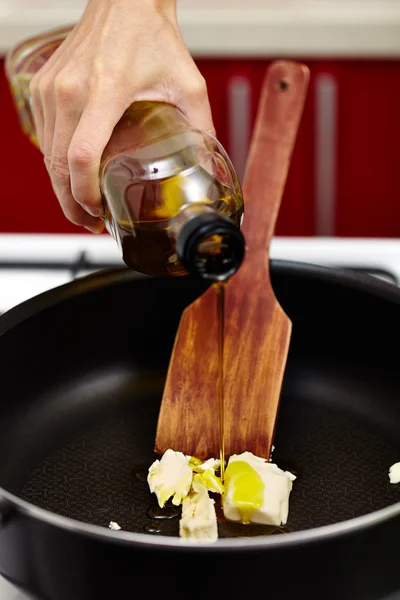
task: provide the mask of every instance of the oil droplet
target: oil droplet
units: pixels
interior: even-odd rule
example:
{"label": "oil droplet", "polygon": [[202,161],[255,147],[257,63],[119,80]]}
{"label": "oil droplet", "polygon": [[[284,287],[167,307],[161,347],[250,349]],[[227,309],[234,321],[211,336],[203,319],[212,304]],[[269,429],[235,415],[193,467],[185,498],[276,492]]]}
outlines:
{"label": "oil droplet", "polygon": [[131,471],[131,473],[134,478],[142,483],[147,483],[147,480],[149,465],[145,464],[139,464],[141,465],[134,466]]}
{"label": "oil droplet", "polygon": [[147,483],[147,472],[142,472],[140,471],[136,473],[136,478],[142,483]]}
{"label": "oil droplet", "polygon": [[148,514],[150,518],[158,521],[163,520],[170,520],[175,518],[180,515],[180,508],[176,507],[172,505],[167,505],[162,508],[158,506],[154,508],[150,509]]}
{"label": "oil droplet", "polygon": [[144,526],[144,530],[148,533],[154,534],[158,534],[161,533],[161,530],[159,525],[160,524],[151,522],[152,523],[148,523]]}

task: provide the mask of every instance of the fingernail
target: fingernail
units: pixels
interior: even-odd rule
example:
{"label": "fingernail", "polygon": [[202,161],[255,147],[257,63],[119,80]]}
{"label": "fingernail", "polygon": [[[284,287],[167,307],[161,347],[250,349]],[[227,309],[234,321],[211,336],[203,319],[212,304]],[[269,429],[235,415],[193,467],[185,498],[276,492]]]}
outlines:
{"label": "fingernail", "polygon": [[95,234],[101,234],[104,230],[104,223],[102,222],[98,224],[100,225],[94,226],[85,226],[85,230],[86,229],[92,233]]}
{"label": "fingernail", "polygon": [[93,207],[85,207],[85,210],[92,216],[96,218],[101,218],[103,215],[103,211],[101,208]]}

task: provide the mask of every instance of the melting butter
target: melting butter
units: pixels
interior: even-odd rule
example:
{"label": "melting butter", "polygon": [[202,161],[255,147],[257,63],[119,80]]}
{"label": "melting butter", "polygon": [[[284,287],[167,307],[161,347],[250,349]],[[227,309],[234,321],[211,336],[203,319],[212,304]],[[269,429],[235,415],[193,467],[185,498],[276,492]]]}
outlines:
{"label": "melting butter", "polygon": [[[160,460],[156,460],[150,467],[147,479],[151,492],[155,492],[160,508],[171,496],[173,505],[182,504],[182,514],[180,522],[180,536],[190,541],[199,541],[214,542],[218,537],[217,518],[213,500],[209,497],[209,493],[221,495],[224,516],[226,520],[240,522],[244,524],[255,523],[266,525],[282,526],[286,524],[289,510],[289,498],[295,477],[291,472],[282,470],[275,464],[264,458],[256,456],[250,452],[230,456],[225,472],[224,481],[215,473],[220,466],[220,460],[212,458],[204,462],[193,456],[186,456],[182,453],[168,449]],[[391,476],[396,475],[394,467],[391,471]]]}
{"label": "melting butter", "polygon": [[224,492],[222,500],[224,515],[227,520],[278,526],[285,525],[287,521],[289,506],[289,499],[293,482],[296,478],[291,472],[281,470],[276,464],[271,463],[264,458],[256,456],[249,452],[245,452],[239,455],[231,455],[226,470]]}
{"label": "melting butter", "polygon": [[264,502],[264,496],[265,486],[263,481],[259,474],[248,464],[248,462],[237,460],[229,464],[225,472],[225,489],[230,488],[232,501],[238,510],[240,515],[241,522],[246,524],[250,522],[255,511],[261,508]]}

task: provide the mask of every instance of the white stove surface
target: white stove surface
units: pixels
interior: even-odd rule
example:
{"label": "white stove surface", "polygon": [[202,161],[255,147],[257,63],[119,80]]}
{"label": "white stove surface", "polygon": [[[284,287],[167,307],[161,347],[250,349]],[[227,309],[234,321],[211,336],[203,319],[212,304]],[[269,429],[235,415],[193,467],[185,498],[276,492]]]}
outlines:
{"label": "white stove surface", "polygon": [[[26,235],[0,234],[0,314],[36,295],[94,271],[111,266],[124,266],[116,244],[110,236],[79,235]],[[321,265],[358,268],[368,271],[388,271],[400,284],[400,240],[388,239],[358,239],[322,237],[318,238],[295,238],[275,237],[272,242],[270,252],[271,258],[285,259]]]}
{"label": "white stove surface", "polygon": [[5,579],[0,576],[0,596],[1,600],[27,600],[27,597],[21,594],[15,590],[15,587],[8,583]]}
{"label": "white stove surface", "polygon": [[[97,270],[112,266],[124,266],[116,245],[110,236],[78,235],[24,235],[0,234],[0,314],[36,295]],[[391,279],[400,286],[400,240],[332,238],[293,238],[275,237],[272,242],[270,252],[271,258],[298,261],[318,265],[361,269],[385,278]],[[28,600],[21,594],[0,576],[0,600]],[[400,600],[399,593],[385,600]]]}

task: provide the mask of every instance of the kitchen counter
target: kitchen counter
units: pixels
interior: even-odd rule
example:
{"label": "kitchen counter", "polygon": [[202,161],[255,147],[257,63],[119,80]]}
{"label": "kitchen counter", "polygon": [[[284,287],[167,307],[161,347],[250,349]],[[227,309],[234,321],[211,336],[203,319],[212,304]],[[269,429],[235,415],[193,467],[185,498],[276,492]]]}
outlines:
{"label": "kitchen counter", "polygon": [[[396,0],[245,0],[178,0],[178,13],[181,32],[193,56],[220,56],[321,57],[396,58],[400,56],[400,2]],[[85,0],[0,0],[0,54],[4,54],[22,39],[46,30],[77,21],[86,5]]]}

